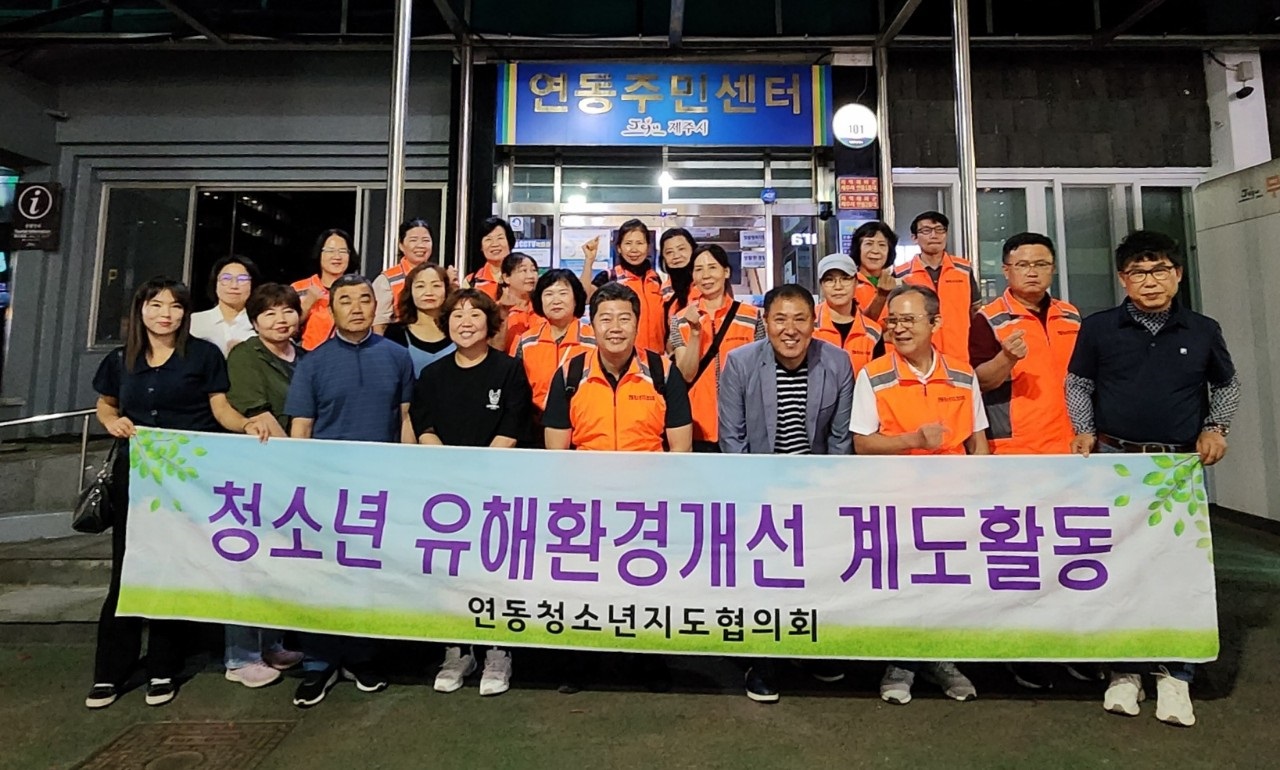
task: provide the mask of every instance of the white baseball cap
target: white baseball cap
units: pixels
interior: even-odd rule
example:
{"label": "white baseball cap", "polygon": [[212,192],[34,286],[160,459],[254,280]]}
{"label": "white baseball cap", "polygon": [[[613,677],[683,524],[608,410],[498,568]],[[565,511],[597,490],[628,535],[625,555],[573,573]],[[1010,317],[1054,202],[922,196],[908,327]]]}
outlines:
{"label": "white baseball cap", "polygon": [[829,270],[840,270],[850,277],[854,277],[857,272],[857,268],[852,258],[845,254],[841,253],[833,253],[822,258],[818,265],[817,275],[820,280]]}

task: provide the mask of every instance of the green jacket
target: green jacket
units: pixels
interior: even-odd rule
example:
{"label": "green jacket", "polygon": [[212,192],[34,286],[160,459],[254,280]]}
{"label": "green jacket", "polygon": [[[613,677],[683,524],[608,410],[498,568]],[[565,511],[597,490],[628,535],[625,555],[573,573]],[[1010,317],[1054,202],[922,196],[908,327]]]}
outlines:
{"label": "green jacket", "polygon": [[231,385],[227,397],[232,406],[244,416],[249,417],[270,411],[286,432],[290,430],[290,418],[284,414],[285,401],[296,364],[305,352],[300,346],[294,345],[297,357],[293,364],[286,362],[267,349],[259,337],[254,336],[232,348],[227,358],[228,373]]}

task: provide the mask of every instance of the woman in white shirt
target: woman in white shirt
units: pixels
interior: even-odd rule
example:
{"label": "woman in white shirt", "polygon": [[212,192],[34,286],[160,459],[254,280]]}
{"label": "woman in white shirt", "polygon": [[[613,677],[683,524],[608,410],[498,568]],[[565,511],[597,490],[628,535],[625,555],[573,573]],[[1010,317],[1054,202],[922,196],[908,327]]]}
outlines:
{"label": "woman in white shirt", "polygon": [[227,256],[217,261],[211,272],[209,282],[209,294],[217,303],[213,308],[191,315],[191,336],[206,340],[217,346],[225,357],[236,344],[256,335],[245,309],[246,303],[254,287],[261,282],[261,275],[256,265],[249,258],[241,256]]}

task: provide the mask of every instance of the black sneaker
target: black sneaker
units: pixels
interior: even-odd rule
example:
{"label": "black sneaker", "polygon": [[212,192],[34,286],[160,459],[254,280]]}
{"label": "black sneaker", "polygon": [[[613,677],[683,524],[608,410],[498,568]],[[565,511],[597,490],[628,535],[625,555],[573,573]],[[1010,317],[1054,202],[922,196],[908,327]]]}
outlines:
{"label": "black sneaker", "polygon": [[113,704],[118,699],[118,690],[113,684],[98,683],[93,685],[85,700],[86,707],[90,709],[100,709],[105,708]]}
{"label": "black sneaker", "polygon": [[375,693],[384,690],[389,686],[387,680],[367,664],[352,664],[342,668],[342,674],[344,678],[355,683],[358,690],[367,693]]}
{"label": "black sneaker", "polygon": [[301,708],[309,708],[321,702],[337,681],[339,676],[339,669],[334,665],[321,670],[306,672],[303,680],[296,689],[292,704]]}
{"label": "black sneaker", "polygon": [[146,706],[160,706],[169,703],[176,697],[177,687],[171,678],[151,678],[148,684],[145,699]]}
{"label": "black sneaker", "polygon": [[747,697],[754,701],[764,703],[773,703],[779,700],[779,693],[773,681],[772,675],[754,666],[745,673],[745,688]]}
{"label": "black sneaker", "polygon": [[837,661],[818,659],[806,661],[804,669],[815,679],[822,682],[831,683],[842,681],[845,677],[845,673]]}
{"label": "black sneaker", "polygon": [[1009,663],[1007,668],[1018,685],[1029,690],[1043,690],[1052,689],[1054,685],[1050,668],[1044,663]]}
{"label": "black sneaker", "polygon": [[1091,663],[1072,663],[1070,664],[1062,664],[1067,673],[1074,679],[1085,682],[1091,682],[1104,681],[1108,678],[1106,674],[1099,665]]}

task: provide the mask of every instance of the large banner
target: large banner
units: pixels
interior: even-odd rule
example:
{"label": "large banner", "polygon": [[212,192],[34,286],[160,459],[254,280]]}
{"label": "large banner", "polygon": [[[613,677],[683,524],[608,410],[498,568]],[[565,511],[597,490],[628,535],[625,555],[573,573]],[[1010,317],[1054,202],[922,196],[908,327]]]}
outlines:
{"label": "large banner", "polygon": [[831,104],[830,75],[828,67],[778,64],[599,62],[524,62],[507,64],[498,71],[497,140],[500,145],[587,146],[825,146],[830,143]]}
{"label": "large banner", "polygon": [[130,520],[119,607],[120,614],[203,620],[375,637],[579,648],[762,656],[977,660],[1212,660],[1218,651],[1211,538],[1201,465],[1195,455],[1112,455],[1041,457],[814,457],[639,454],[472,449],[290,440],[260,443],[245,437],[141,429],[131,445]]}

